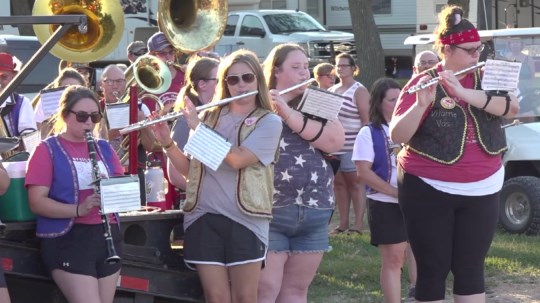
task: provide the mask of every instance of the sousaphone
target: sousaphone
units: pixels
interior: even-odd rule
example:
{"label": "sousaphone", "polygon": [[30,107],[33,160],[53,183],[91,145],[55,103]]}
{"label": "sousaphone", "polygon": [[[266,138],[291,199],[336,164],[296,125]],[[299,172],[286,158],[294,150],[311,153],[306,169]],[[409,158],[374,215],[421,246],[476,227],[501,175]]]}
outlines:
{"label": "sousaphone", "polygon": [[[107,55],[116,48],[124,32],[124,14],[119,0],[36,0],[34,5],[32,14],[40,16],[61,15],[71,15],[75,14],[87,16],[87,25],[85,33],[81,33],[77,27],[73,26],[60,40],[51,50],[52,54],[59,58],[67,61],[83,63],[95,61]],[[52,35],[58,26],[54,24],[50,25],[34,25],[33,28],[38,39],[42,44]]]}
{"label": "sousaphone", "polygon": [[184,53],[188,54],[210,48],[219,41],[225,29],[228,11],[228,5],[226,0],[159,0],[157,18],[160,31],[163,32],[171,44],[177,49]]}

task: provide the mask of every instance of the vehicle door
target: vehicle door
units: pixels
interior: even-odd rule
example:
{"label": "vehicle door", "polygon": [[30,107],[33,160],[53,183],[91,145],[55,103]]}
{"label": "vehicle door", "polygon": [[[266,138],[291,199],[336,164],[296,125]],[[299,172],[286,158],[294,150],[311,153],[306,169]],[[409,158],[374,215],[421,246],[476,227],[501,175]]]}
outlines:
{"label": "vehicle door", "polygon": [[251,50],[256,53],[259,58],[261,62],[265,59],[268,53],[273,47],[273,45],[269,39],[262,20],[259,16],[253,15],[244,15],[241,21],[239,31],[238,40],[237,42],[238,48],[243,48]]}
{"label": "vehicle door", "polygon": [[215,46],[213,50],[222,56],[225,56],[229,54],[238,49],[237,40],[238,42],[238,35],[237,33],[238,23],[240,16],[237,14],[230,13],[228,16],[225,29],[223,34],[219,42]]}

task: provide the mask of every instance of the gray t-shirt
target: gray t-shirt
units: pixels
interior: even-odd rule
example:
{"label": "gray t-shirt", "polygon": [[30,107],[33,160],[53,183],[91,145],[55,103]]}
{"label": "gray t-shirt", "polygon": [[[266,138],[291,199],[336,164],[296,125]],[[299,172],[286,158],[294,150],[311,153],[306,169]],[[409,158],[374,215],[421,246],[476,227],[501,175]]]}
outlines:
{"label": "gray t-shirt", "polygon": [[[238,170],[232,168],[227,163],[223,162],[216,172],[203,165],[203,177],[201,181],[199,201],[195,209],[184,217],[184,229],[188,228],[193,222],[206,213],[221,214],[241,224],[253,232],[264,244],[268,245],[269,224],[270,219],[251,216],[243,213],[237,205],[236,198],[237,178]],[[261,163],[265,165],[271,165],[274,159],[275,153],[278,146],[282,129],[281,119],[276,114],[268,114],[261,118],[253,132],[240,144],[255,154]],[[250,118],[244,121],[246,115],[237,115],[229,112],[227,107],[222,110],[220,118],[215,130],[227,139],[234,146],[238,146],[237,138],[238,130],[242,122],[247,123],[253,122]]]}

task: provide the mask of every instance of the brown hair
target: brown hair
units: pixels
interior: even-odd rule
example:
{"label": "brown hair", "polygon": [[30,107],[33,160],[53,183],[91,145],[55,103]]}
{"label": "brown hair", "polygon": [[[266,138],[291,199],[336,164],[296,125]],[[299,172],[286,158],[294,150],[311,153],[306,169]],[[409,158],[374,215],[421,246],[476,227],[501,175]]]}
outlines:
{"label": "brown hair", "polygon": [[93,100],[96,104],[100,113],[101,113],[101,107],[99,103],[98,99],[95,93],[91,90],[86,87],[78,85],[68,86],[64,91],[60,99],[59,103],[60,103],[58,112],[54,115],[55,122],[52,129],[53,133],[58,133],[62,131],[65,126],[65,119],[70,112],[73,108],[81,99],[85,98],[89,98]]}
{"label": "brown hair", "polygon": [[333,65],[329,63],[321,63],[317,65],[316,65],[313,70],[313,74],[318,76],[325,75],[330,73],[335,69],[334,65]]}
{"label": "brown hair", "polygon": [[197,86],[199,81],[208,79],[211,71],[213,69],[219,65],[219,61],[215,59],[207,57],[199,57],[195,60],[190,60],[186,70],[185,79],[185,83],[178,96],[175,107],[175,111],[177,111],[184,107],[184,99],[186,96],[192,101],[195,106],[202,105],[198,97],[198,88]]}
{"label": "brown hair", "polygon": [[400,85],[394,80],[390,78],[378,78],[373,84],[371,88],[369,104],[370,104],[369,113],[369,117],[370,121],[375,127],[380,128],[382,124],[386,124],[390,121],[386,121],[382,112],[382,104],[388,90],[393,89],[401,89]]}
{"label": "brown hair", "polygon": [[217,77],[219,81],[214,98],[216,100],[222,100],[231,96],[225,80],[229,69],[232,65],[239,63],[243,63],[247,65],[255,75],[257,80],[257,87],[258,93],[256,97],[256,106],[269,110],[272,110],[268,87],[267,87],[263,71],[256,54],[251,51],[243,49],[240,49],[225,57],[223,61],[220,63]]}
{"label": "brown hair", "polygon": [[347,53],[341,53],[335,57],[335,61],[337,62],[338,60],[343,58],[348,60],[351,67],[352,65],[354,69],[353,76],[356,77],[357,77],[359,73],[359,68],[353,56]]}
{"label": "brown hair", "polygon": [[434,48],[442,56],[442,51],[444,44],[440,41],[442,37],[455,33],[465,31],[476,27],[469,21],[463,17],[463,11],[460,6],[452,5],[446,5],[441,11],[438,16],[439,20],[439,26],[435,30],[434,34],[436,37]]}
{"label": "brown hair", "polygon": [[80,85],[84,86],[88,85],[87,84],[85,79],[76,69],[68,67],[60,71],[59,75],[57,77],[53,83],[54,87],[60,87],[62,82],[67,79],[74,79],[78,81]]}
{"label": "brown hair", "polygon": [[277,46],[273,48],[265,60],[263,64],[264,74],[266,78],[267,84],[269,89],[275,89],[276,87],[275,70],[281,68],[289,53],[295,51],[299,51],[303,52],[306,56],[308,56],[304,48],[297,44],[291,43],[286,43]]}

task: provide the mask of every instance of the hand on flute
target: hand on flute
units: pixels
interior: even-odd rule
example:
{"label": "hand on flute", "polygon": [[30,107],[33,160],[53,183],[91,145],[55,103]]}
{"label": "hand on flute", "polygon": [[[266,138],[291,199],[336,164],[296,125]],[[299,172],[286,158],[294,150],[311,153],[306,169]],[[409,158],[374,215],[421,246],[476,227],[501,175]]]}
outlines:
{"label": "hand on flute", "polygon": [[[462,92],[464,88],[456,77],[454,72],[449,70],[445,70],[440,72],[439,71],[440,83],[444,88],[449,95],[449,96],[453,96],[460,97]],[[432,86],[435,87],[437,86]]]}
{"label": "hand on flute", "polygon": [[198,115],[197,110],[192,101],[186,96],[184,100],[185,107],[181,110],[185,119],[186,119],[187,123],[190,128],[191,129],[195,129],[198,125],[200,122]]}
{"label": "hand on flute", "polygon": [[[422,107],[426,107],[430,105],[435,100],[436,94],[436,86],[430,86],[416,92],[416,102],[418,106]],[[419,80],[418,84],[422,84],[427,82],[432,79],[432,77],[428,75],[426,75]]]}

